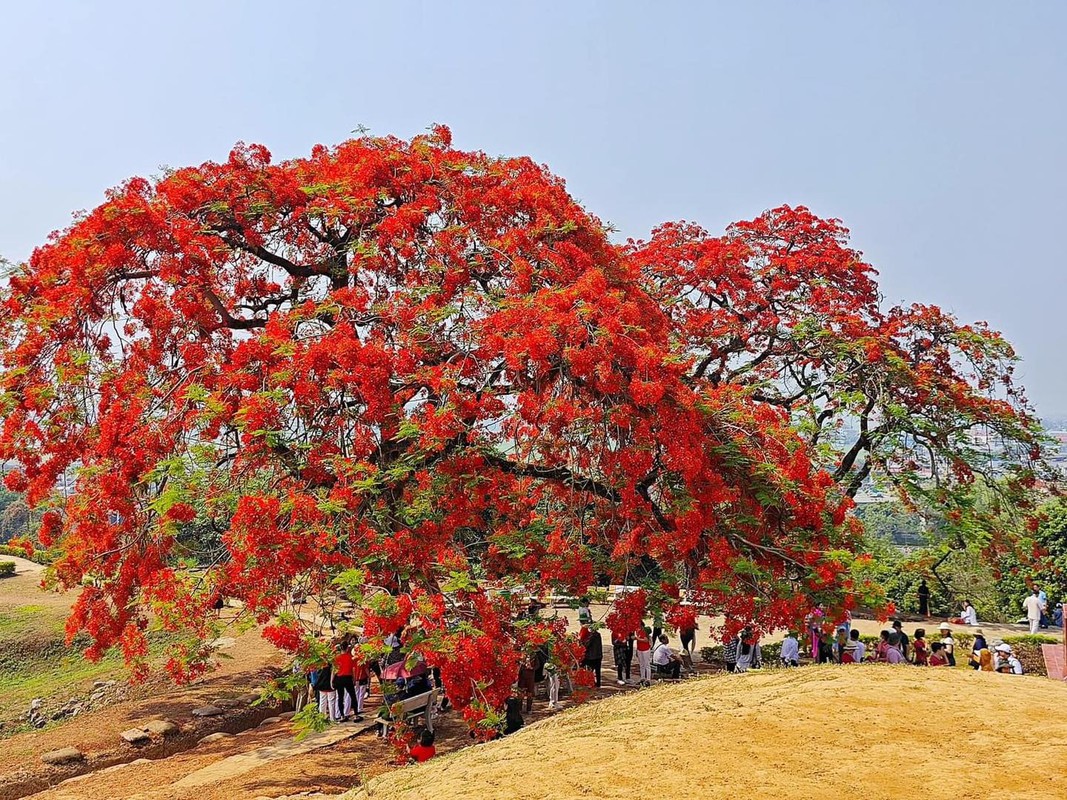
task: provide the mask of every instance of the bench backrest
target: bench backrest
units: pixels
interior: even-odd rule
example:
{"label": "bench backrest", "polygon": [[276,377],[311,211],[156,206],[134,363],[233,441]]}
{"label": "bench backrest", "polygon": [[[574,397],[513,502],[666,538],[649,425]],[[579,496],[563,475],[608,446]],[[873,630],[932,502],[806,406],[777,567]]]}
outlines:
{"label": "bench backrest", "polygon": [[401,708],[400,713],[407,714],[413,711],[420,710],[436,702],[437,688],[405,699],[401,703]]}

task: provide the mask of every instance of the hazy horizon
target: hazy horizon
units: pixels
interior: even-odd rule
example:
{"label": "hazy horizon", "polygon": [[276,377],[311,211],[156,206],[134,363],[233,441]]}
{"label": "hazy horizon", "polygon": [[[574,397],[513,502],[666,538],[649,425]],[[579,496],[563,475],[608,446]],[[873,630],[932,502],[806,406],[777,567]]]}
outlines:
{"label": "hazy horizon", "polygon": [[1067,4],[969,2],[819,5],[820,13],[790,2],[648,6],[630,2],[532,5],[396,3],[385,7],[322,3],[272,3],[188,3],[177,7],[59,2],[45,8],[9,7],[0,40],[7,63],[0,84],[5,120],[0,130],[0,255],[19,262],[78,210],[98,205],[108,187],[159,168],[224,159],[236,140],[265,143],[278,159],[306,154],[314,143],[336,144],[364,125],[373,133],[411,137],[436,121],[452,127],[456,146],[499,154],[528,154],[565,178],[572,194],[624,237],[643,237],[659,222],[689,218],[714,231],[783,203],[808,206],[818,215],[841,218],[876,270],[887,302],[937,303],[966,321],[985,320],[1011,340],[1024,360],[1018,375],[1042,417],[1067,417],[1067,372],[1059,365],[1063,303],[1067,290],[1062,254],[1044,241],[1067,215],[1065,192],[1067,53],[1062,45]]}

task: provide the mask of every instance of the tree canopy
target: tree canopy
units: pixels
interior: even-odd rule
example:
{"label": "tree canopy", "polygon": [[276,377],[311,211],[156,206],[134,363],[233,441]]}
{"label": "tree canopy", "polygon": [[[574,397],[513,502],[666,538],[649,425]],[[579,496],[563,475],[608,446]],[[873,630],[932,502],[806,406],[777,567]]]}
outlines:
{"label": "tree canopy", "polygon": [[[526,593],[582,594],[598,575],[646,587],[608,621],[626,629],[657,603],[674,622],[694,613],[725,614],[728,628],[795,624],[818,602],[835,612],[878,599],[877,589],[852,578],[861,539],[850,499],[873,471],[912,499],[951,505],[957,489],[997,473],[1007,503],[1022,503],[1040,457],[1039,429],[1011,375],[1015,356],[1005,340],[982,325],[964,326],[933,306],[881,309],[873,270],[849,244],[844,226],[800,208],[780,207],[714,236],[688,222],[663,225],[646,241],[613,244],[602,223],[569,197],[561,180],[527,158],[499,158],[453,149],[446,127],[409,141],[367,136],[276,164],[264,147],[238,145],[227,160],[129,180],[14,269],[2,299],[1,458],[20,462],[6,483],[45,509],[39,537],[64,553],[53,569],[60,585],[83,587],[68,630],[92,635],[91,656],[118,644],[135,664],[144,656],[146,611],[180,632],[170,669],[186,677],[207,665],[212,603],[220,594],[240,598],[274,643],[300,655],[311,646],[291,597],[339,591],[355,602],[357,620],[374,642],[408,624],[407,646],[441,669],[454,700],[474,720],[503,704],[522,650],[548,642],[562,649],[574,644],[556,624],[522,619]],[[67,499],[55,493],[57,478],[76,469],[76,491]],[[498,590],[522,585],[524,596]]]}

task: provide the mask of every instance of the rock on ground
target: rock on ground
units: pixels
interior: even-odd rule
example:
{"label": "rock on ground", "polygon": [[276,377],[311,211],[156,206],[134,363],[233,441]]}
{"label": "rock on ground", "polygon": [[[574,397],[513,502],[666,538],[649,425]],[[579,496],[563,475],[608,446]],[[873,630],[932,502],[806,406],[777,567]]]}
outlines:
{"label": "rock on ground", "polygon": [[85,757],[83,753],[74,747],[67,747],[46,753],[41,756],[41,761],[46,764],[53,765],[62,765],[82,761]]}
{"label": "rock on ground", "polygon": [[120,733],[120,737],[128,743],[136,745],[143,744],[151,741],[151,736],[141,728],[132,728],[124,731]]}

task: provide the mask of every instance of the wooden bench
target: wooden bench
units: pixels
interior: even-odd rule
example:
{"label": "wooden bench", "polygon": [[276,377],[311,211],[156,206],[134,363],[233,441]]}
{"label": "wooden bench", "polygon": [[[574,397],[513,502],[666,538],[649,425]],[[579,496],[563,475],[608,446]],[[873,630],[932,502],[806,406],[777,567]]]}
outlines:
{"label": "wooden bench", "polygon": [[378,721],[380,725],[379,734],[384,737],[388,735],[388,729],[390,725],[395,723],[398,717],[406,721],[418,718],[420,716],[424,716],[426,729],[433,733],[433,723],[438,690],[435,688],[427,692],[398,701],[391,706],[385,706],[384,713],[379,716]]}

